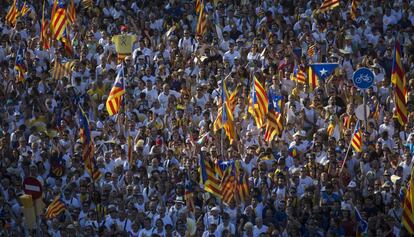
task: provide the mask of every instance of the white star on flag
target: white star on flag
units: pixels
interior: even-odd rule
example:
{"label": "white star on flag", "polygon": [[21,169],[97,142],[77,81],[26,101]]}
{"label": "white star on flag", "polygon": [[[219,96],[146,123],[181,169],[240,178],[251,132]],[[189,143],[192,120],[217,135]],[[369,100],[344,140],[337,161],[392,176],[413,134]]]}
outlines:
{"label": "white star on flag", "polygon": [[328,71],[323,68],[322,68],[321,72],[320,70],[321,76],[325,75]]}

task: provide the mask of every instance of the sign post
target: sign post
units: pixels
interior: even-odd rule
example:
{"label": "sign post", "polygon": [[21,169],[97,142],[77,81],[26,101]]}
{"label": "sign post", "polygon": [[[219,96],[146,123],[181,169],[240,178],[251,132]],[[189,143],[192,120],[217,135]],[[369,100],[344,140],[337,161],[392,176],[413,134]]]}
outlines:
{"label": "sign post", "polygon": [[364,117],[365,129],[367,129],[367,118],[366,99],[366,89],[370,88],[373,85],[374,81],[374,73],[370,70],[368,68],[362,67],[355,71],[353,75],[353,82],[356,87],[362,90],[363,90],[363,101]]}

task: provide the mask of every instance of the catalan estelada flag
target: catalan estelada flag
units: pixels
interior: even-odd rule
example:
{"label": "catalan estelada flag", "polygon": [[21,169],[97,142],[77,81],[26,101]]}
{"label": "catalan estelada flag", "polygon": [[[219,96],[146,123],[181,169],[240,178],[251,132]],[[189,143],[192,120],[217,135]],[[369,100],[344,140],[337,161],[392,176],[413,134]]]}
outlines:
{"label": "catalan estelada flag", "polygon": [[24,49],[21,47],[19,47],[16,57],[15,64],[15,69],[17,72],[16,81],[19,82],[23,82],[25,78],[24,75],[25,74],[27,70],[24,60]]}
{"label": "catalan estelada flag", "polygon": [[19,13],[17,6],[16,0],[14,0],[8,11],[5,19],[7,24],[12,27],[14,27],[16,24]]}
{"label": "catalan estelada flag", "polygon": [[400,44],[397,39],[394,48],[394,53],[392,69],[392,73],[391,80],[394,86],[394,98],[396,109],[396,116],[398,120],[401,125],[405,125],[408,121],[407,100],[406,78],[405,73],[401,59],[401,48]]}
{"label": "catalan estelada flag", "polygon": [[316,73],[313,72],[312,67],[308,67],[308,79],[310,91],[314,91],[319,85],[318,79]]}
{"label": "catalan estelada flag", "polygon": [[264,137],[264,141],[268,142],[273,140],[274,136],[279,135],[280,135],[283,129],[282,118],[282,117],[281,113],[276,111],[275,106],[275,104],[280,103],[277,101],[273,101],[278,97],[271,95],[273,94],[272,90],[269,90],[269,96],[268,94],[269,101],[270,99],[269,104],[266,122],[266,127]]}
{"label": "catalan estelada flag", "polygon": [[59,194],[49,205],[46,210],[45,216],[47,219],[51,219],[56,217],[66,209],[65,204],[61,198]]}
{"label": "catalan estelada flag", "polygon": [[50,30],[49,21],[47,20],[45,20],[45,1],[43,1],[42,18],[41,27],[40,42],[43,49],[46,50],[50,48],[50,41],[49,28]]}
{"label": "catalan estelada flag", "polygon": [[106,102],[106,108],[108,112],[111,116],[118,113],[120,111],[121,105],[122,97],[125,93],[124,74],[124,69],[123,67],[119,70],[113,86],[109,94],[108,98]]}
{"label": "catalan estelada flag", "polygon": [[70,2],[67,10],[68,16],[69,21],[73,24],[75,22],[76,18],[76,9],[75,7],[74,0],[70,0]]}
{"label": "catalan estelada flag", "polygon": [[252,86],[251,91],[249,97],[249,106],[248,111],[253,117],[256,123],[256,125],[259,129],[263,126],[264,120],[268,112],[269,100],[266,92],[265,89],[256,77],[255,76]]}
{"label": "catalan estelada flag", "polygon": [[356,236],[363,236],[363,234],[366,234],[368,230],[368,224],[366,220],[365,221],[356,207],[355,208],[355,216],[357,224],[356,231]]}
{"label": "catalan estelada flag", "polygon": [[405,228],[410,235],[414,235],[414,168],[413,166],[411,173],[411,177],[409,183],[409,185],[404,198],[403,206],[402,223]]}
{"label": "catalan estelada flag", "polygon": [[199,12],[198,20],[196,28],[196,35],[199,36],[203,36],[205,33],[207,29],[207,13],[206,15],[204,5],[205,4],[201,3],[201,8]]}
{"label": "catalan estelada flag", "polygon": [[195,212],[194,195],[194,186],[190,179],[189,178],[187,173],[186,175],[184,188],[184,198],[186,202],[186,206],[187,206],[191,214]]}
{"label": "catalan estelada flag", "polygon": [[339,6],[339,2],[341,1],[338,0],[324,0],[322,4],[319,9],[319,12],[323,13],[324,12],[329,11],[327,10],[331,10]]}
{"label": "catalan estelada flag", "polygon": [[199,14],[202,8],[202,6],[204,6],[203,0],[196,0],[195,5],[196,14]]}
{"label": "catalan estelada flag", "polygon": [[233,112],[231,109],[231,105],[229,105],[229,102],[227,98],[228,93],[225,81],[223,81],[222,88],[222,112],[221,123],[223,124],[223,128],[225,131],[225,133],[228,138],[230,142],[231,145],[236,138],[236,133],[234,127],[234,123]]}
{"label": "catalan estelada flag", "polygon": [[[222,120],[222,111],[223,105],[222,107],[222,102],[220,102],[220,106],[219,108],[217,117],[213,125],[213,131],[216,132],[222,128],[223,127]],[[230,94],[228,102],[228,105],[232,113],[233,113],[236,105],[237,100],[238,90],[239,87],[235,87],[237,88]],[[223,93],[227,93],[227,89],[225,85],[224,86],[225,92]],[[223,82],[224,84],[224,79]],[[223,87],[222,88],[223,90]],[[226,95],[227,97],[227,94]]]}
{"label": "catalan estelada flag", "polygon": [[359,120],[358,120],[356,124],[354,132],[351,140],[351,144],[354,149],[358,152],[362,152],[362,144],[363,146],[362,139],[362,132],[361,132]]}
{"label": "catalan estelada flag", "polygon": [[82,145],[82,157],[85,164],[85,168],[88,172],[93,180],[97,180],[99,179],[101,174],[100,173],[95,161],[94,157],[95,147],[94,143],[92,139],[88,120],[86,114],[80,106],[79,108],[79,123],[80,127],[79,134]]}
{"label": "catalan estelada flag", "polygon": [[229,204],[235,198],[235,194],[237,186],[236,183],[235,170],[235,166],[234,161],[232,164],[227,167],[225,171],[221,182],[222,200],[225,203]]}
{"label": "catalan estelada flag", "polygon": [[315,54],[315,44],[311,45],[308,47],[307,53],[310,58],[314,56]]}
{"label": "catalan estelada flag", "polygon": [[57,62],[59,61],[55,59],[54,66],[52,73],[52,78],[56,80],[59,80],[64,78],[65,77],[71,78],[72,72],[72,70],[76,63],[76,60],[72,60],[64,63]]}
{"label": "catalan estelada flag", "polygon": [[200,175],[200,182],[203,186],[204,190],[219,198],[221,198],[220,180],[216,177],[214,165],[210,160],[206,160],[205,155],[202,151],[200,154],[200,167],[199,171]]}
{"label": "catalan estelada flag", "polygon": [[63,33],[64,33],[68,23],[67,15],[65,5],[63,0],[55,0],[55,2],[52,11],[52,15],[51,26],[53,37],[54,39],[59,40],[62,38]]}
{"label": "catalan estelada flag", "polygon": [[247,201],[250,196],[250,193],[248,181],[248,177],[246,173],[242,167],[239,160],[235,162],[236,176],[236,189],[237,195],[241,203],[242,202],[243,203]]}
{"label": "catalan estelada flag", "polygon": [[351,8],[350,13],[351,19],[354,20],[356,19],[356,14],[358,5],[360,2],[360,0],[352,0]]}
{"label": "catalan estelada flag", "polygon": [[301,84],[305,84],[306,82],[306,78],[305,73],[299,65],[298,71],[296,77],[297,82]]}

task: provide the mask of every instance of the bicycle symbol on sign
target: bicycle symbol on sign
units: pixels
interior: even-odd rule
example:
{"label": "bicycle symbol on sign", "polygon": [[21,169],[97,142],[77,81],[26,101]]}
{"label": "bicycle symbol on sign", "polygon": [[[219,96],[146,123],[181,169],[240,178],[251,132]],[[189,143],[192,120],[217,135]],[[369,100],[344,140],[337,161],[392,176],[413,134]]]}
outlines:
{"label": "bicycle symbol on sign", "polygon": [[355,78],[355,83],[360,84],[361,82],[365,82],[365,83],[369,84],[373,82],[373,78],[371,77],[367,74],[363,75],[365,74],[361,74],[359,77]]}

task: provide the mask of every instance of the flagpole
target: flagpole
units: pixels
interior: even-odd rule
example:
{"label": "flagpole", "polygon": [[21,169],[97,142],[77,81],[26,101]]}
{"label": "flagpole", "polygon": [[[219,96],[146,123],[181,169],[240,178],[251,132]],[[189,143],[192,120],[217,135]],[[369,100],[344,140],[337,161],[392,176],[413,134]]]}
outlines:
{"label": "flagpole", "polygon": [[[348,146],[345,156],[344,160],[341,167],[339,174],[342,174],[343,170],[344,167],[347,160],[348,155],[351,147],[352,141],[354,134],[351,137],[351,139]],[[354,129],[354,131],[357,125],[356,123]]]}

